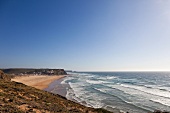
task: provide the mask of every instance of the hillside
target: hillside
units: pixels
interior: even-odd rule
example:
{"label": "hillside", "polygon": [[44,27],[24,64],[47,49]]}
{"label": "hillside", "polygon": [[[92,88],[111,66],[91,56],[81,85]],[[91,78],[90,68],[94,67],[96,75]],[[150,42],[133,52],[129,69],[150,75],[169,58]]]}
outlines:
{"label": "hillside", "polygon": [[[86,107],[77,103],[70,101],[65,98],[61,96],[57,95],[51,93],[36,89],[37,88],[30,87],[23,84],[22,83],[12,82],[8,79],[9,80],[5,80],[1,78],[0,81],[0,112],[3,113],[15,113],[13,112],[22,113],[28,112],[45,113],[52,113],[56,112],[63,113],[76,113],[74,112],[81,113],[109,113],[111,112],[101,109],[97,109]],[[1,74],[0,75],[4,75],[5,74],[1,71],[0,70]]]}
{"label": "hillside", "polygon": [[3,71],[0,70],[0,81],[1,79],[5,81],[10,81],[11,80],[10,76],[6,75]]}

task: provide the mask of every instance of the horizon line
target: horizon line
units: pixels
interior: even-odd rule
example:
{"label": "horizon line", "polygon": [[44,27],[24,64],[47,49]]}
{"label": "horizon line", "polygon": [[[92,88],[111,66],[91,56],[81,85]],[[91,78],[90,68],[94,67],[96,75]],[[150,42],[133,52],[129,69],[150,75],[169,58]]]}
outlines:
{"label": "horizon line", "polygon": [[65,69],[63,70],[68,71],[83,72],[170,72],[170,70],[101,70],[103,71],[97,70],[99,71],[95,70],[90,70],[89,71],[87,70],[82,71],[84,70],[74,70],[62,68],[53,68],[55,67],[51,68],[46,68],[48,67],[44,68],[43,67],[41,68],[32,68],[28,67],[30,68],[26,67],[28,68],[24,67],[20,68],[22,67],[11,67],[9,68],[0,68],[1,69]]}

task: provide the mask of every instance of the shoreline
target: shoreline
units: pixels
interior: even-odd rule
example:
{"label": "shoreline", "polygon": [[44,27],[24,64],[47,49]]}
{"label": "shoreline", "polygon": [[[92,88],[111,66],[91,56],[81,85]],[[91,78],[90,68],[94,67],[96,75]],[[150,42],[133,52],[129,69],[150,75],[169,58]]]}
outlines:
{"label": "shoreline", "polygon": [[47,75],[28,75],[24,76],[18,76],[10,80],[12,81],[19,82],[24,84],[38,89],[43,90],[49,87],[50,84],[56,80],[62,79],[63,78],[67,76],[68,75],[55,75],[51,76]]}
{"label": "shoreline", "polygon": [[67,87],[71,87],[67,84],[61,84],[61,83],[64,79],[64,78],[68,76],[65,76],[65,77],[58,79],[57,79],[50,83],[48,87],[42,90],[49,92],[60,95],[64,97],[66,97],[67,91]]}
{"label": "shoreline", "polygon": [[[53,94],[57,94],[62,96],[66,98],[66,99],[82,105],[88,107],[94,108],[97,109],[91,105],[89,105],[84,101],[81,102],[71,97],[69,98],[65,97],[67,96],[67,88],[70,89],[71,89],[70,85],[66,83],[64,84],[60,83],[66,78],[64,76],[63,78],[53,81],[49,86],[49,87],[44,89],[45,91],[53,93]],[[116,108],[112,108],[110,107],[108,108],[102,108],[108,110],[111,112],[118,113],[127,113],[122,111],[122,110]]]}
{"label": "shoreline", "polygon": [[[66,98],[68,100],[72,101],[76,103],[78,103],[84,106],[94,108],[96,108],[91,105],[90,106],[84,101],[80,102],[71,97],[69,99],[65,96],[67,96],[67,88],[71,87],[70,86],[69,84],[64,84],[60,83],[64,80],[64,78],[68,76],[69,75],[59,75],[55,76],[43,75],[39,76],[37,75],[30,75],[28,76],[17,76],[16,78],[12,79],[12,81],[19,82],[20,82],[26,85],[31,86],[38,89],[49,92],[55,94],[57,94],[61,96]],[[121,110],[116,108],[112,108],[108,107],[110,108],[103,107],[103,109],[105,109],[115,113],[119,113],[124,111]]]}
{"label": "shoreline", "polygon": [[[7,113],[20,112],[24,112],[22,113],[29,112],[33,112],[40,113],[44,112],[49,113],[57,112],[64,113],[68,113],[72,112],[77,113],[85,113],[89,112],[91,113],[95,113],[99,112],[102,113],[106,112],[106,110],[104,109],[96,109],[87,107],[74,102],[66,99],[61,96],[50,93],[46,91],[40,90],[36,88],[32,87],[30,87],[27,85],[22,84],[14,81],[7,81],[3,79],[0,79],[0,90],[2,100],[1,98],[0,102],[0,112],[4,113],[9,112]],[[108,113],[112,113],[111,112],[107,111]]]}
{"label": "shoreline", "polygon": [[[66,98],[67,92],[67,88],[70,87],[68,84],[61,84],[61,83],[64,79],[64,78],[68,76],[69,75],[55,75],[51,76],[47,75],[39,75],[41,76],[35,75],[28,75],[24,76],[18,76],[11,80],[11,81],[20,82],[26,85],[31,86],[38,89],[49,92],[51,93],[60,95]],[[77,103],[78,103],[87,107],[90,107],[95,108],[92,106],[87,106],[87,105],[86,101],[85,103],[83,102],[79,102],[73,98],[69,98],[71,99],[66,99]],[[114,108],[102,108],[108,110],[115,113],[119,113],[122,112],[120,109]]]}

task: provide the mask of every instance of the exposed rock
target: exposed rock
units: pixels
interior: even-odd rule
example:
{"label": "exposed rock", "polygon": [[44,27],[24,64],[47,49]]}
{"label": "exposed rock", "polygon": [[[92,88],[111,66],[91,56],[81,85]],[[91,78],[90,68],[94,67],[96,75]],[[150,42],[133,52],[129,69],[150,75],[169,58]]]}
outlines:
{"label": "exposed rock", "polygon": [[11,80],[10,76],[6,75],[3,71],[0,70],[0,79],[2,79],[6,81],[10,81]]}
{"label": "exposed rock", "polygon": [[8,74],[17,75],[31,74],[38,75],[66,75],[67,74],[64,69],[34,69],[20,68],[13,68],[9,69],[3,69],[2,71]]}
{"label": "exposed rock", "polygon": [[54,74],[57,75],[67,75],[67,73],[63,70],[65,69],[57,69],[59,70],[54,70]]}

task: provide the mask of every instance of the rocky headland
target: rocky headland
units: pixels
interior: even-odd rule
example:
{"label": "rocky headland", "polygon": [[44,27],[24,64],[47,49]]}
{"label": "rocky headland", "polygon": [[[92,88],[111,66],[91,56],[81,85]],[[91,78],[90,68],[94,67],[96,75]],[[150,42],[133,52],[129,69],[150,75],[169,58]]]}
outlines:
{"label": "rocky headland", "polygon": [[3,72],[11,75],[26,75],[30,74],[39,75],[67,75],[66,71],[63,69],[35,69],[21,68],[12,68],[8,69],[1,69]]}

